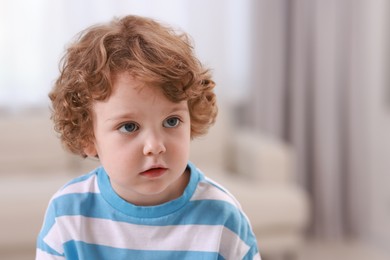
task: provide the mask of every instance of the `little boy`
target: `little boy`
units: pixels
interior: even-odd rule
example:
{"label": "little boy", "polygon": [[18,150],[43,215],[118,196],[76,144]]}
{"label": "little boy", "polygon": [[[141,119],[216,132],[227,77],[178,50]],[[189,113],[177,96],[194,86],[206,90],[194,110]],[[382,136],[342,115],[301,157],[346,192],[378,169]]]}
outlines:
{"label": "little boy", "polygon": [[49,95],[52,102],[52,120],[64,146],[70,151],[81,156],[98,158],[102,166],[83,176],[72,180],[58,191],[50,201],[43,226],[38,237],[36,259],[260,259],[256,240],[249,223],[236,200],[223,188],[209,179],[188,160],[191,139],[206,133],[215,120],[217,113],[216,99],[213,91],[214,85],[209,73],[194,56],[193,49],[186,35],[178,33],[150,19],[136,16],[127,16],[120,19],[115,19],[109,23],[88,28],[68,49],[62,61],[61,73]]}

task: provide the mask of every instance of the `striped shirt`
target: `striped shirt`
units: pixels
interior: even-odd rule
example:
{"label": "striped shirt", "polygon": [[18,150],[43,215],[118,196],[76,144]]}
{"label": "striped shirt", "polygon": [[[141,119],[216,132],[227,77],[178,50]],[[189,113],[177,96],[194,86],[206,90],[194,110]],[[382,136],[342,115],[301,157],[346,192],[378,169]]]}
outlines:
{"label": "striped shirt", "polygon": [[182,196],[172,201],[156,206],[136,206],[127,202],[117,195],[111,187],[109,178],[105,170],[101,167],[84,176],[74,179],[58,191],[52,198],[47,209],[44,223],[37,240],[36,259],[169,259],[260,259],[256,239],[253,233],[248,220],[234,197],[219,185],[204,176],[204,174],[189,162],[190,180]]}

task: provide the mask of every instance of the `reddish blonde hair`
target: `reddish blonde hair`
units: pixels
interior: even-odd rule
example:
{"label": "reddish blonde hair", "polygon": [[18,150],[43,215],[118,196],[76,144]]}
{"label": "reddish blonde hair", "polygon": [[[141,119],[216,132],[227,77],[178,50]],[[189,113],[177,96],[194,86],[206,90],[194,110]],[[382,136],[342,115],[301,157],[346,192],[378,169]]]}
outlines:
{"label": "reddish blonde hair", "polygon": [[188,36],[184,33],[179,33],[151,19],[137,16],[127,16],[120,19],[116,18],[109,23],[91,27],[80,33],[76,41],[69,46],[61,61],[60,75],[49,95],[52,102],[52,120],[64,146],[70,151],[85,157],[84,149],[94,141],[92,104],[96,101],[106,100],[112,92],[112,82],[118,73],[128,73],[139,80],[161,88],[166,97],[175,102],[187,100],[191,119],[191,137],[193,138],[206,133],[215,120],[217,113],[216,97],[213,91],[215,84],[212,79],[208,69],[204,68],[195,56]]}

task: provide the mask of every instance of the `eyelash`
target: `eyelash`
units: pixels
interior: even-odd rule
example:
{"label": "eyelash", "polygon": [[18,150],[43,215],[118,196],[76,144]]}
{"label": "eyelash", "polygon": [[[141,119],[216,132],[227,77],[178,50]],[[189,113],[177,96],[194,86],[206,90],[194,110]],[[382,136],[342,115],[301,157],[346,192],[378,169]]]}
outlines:
{"label": "eyelash", "polygon": [[[126,133],[131,133],[136,131],[140,128],[139,127],[136,123],[132,122],[127,122],[120,126],[118,130],[121,132]],[[126,129],[126,127],[130,126],[130,125],[134,127],[134,129],[130,130]]]}
{"label": "eyelash", "polygon": [[[182,124],[182,122],[179,117],[175,116],[171,117],[170,117],[164,120],[163,122],[163,126],[167,128],[173,128],[177,127],[181,122]],[[173,126],[169,125],[170,126],[166,126],[165,123],[168,123],[169,120],[173,120],[171,119],[177,120]]]}
{"label": "eyelash", "polygon": [[[117,129],[121,132],[126,133],[132,133],[140,129],[139,125],[133,122],[128,122],[123,124]],[[175,128],[179,126],[182,122],[182,121],[179,117],[175,116],[173,116],[164,120],[162,124],[165,128]],[[176,120],[174,124],[175,125],[169,125],[171,124],[165,125],[171,120]],[[129,127],[130,125],[131,127],[131,129],[125,129]]]}

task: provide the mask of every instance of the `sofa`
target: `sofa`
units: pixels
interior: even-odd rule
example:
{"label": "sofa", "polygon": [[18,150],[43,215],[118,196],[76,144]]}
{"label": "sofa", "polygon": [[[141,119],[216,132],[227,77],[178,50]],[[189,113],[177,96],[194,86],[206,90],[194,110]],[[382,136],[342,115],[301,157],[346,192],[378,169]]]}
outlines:
{"label": "sofa", "polygon": [[[294,160],[294,153],[291,147],[277,139],[246,129],[234,128],[228,110],[221,111],[217,122],[208,135],[193,140],[190,154],[190,158],[204,173],[224,186],[239,200],[253,227],[263,259],[272,259],[277,257],[297,255],[305,236],[305,230],[310,219],[308,197],[305,191],[297,185],[293,178]],[[45,209],[52,194],[67,181],[96,167],[100,163],[93,159],[83,159],[65,152],[54,132],[47,109],[28,109],[21,111],[0,111],[0,203],[1,207],[0,222],[0,259],[33,259],[35,252],[35,240],[42,223]]]}

